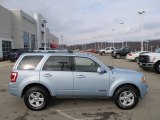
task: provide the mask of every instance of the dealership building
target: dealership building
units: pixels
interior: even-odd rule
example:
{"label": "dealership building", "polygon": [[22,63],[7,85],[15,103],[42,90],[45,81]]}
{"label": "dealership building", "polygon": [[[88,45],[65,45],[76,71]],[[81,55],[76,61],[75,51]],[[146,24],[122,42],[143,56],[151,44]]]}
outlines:
{"label": "dealership building", "polygon": [[47,21],[42,15],[35,13],[33,18],[22,10],[14,9],[9,10],[1,6],[0,7],[0,59],[6,59],[8,54],[11,50],[11,49],[15,49],[26,48],[34,50],[38,50],[38,49],[46,47],[47,48],[57,48],[58,46],[58,38],[52,34],[50,33],[49,28],[46,27]]}

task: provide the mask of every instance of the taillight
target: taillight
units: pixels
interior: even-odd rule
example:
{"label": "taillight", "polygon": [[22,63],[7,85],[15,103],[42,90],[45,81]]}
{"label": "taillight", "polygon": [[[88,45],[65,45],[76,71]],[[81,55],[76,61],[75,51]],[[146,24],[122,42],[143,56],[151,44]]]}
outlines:
{"label": "taillight", "polygon": [[18,72],[12,72],[11,75],[11,82],[16,82],[17,76],[18,76]]}
{"label": "taillight", "polygon": [[132,54],[130,53],[127,55],[132,56]]}

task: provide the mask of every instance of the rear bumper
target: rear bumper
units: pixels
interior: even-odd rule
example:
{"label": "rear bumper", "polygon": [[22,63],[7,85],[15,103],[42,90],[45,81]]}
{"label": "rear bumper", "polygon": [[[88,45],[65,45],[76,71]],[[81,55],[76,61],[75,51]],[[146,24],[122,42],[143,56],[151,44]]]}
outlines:
{"label": "rear bumper", "polygon": [[17,87],[13,87],[13,84],[11,83],[9,83],[8,88],[10,94],[12,95],[21,97],[20,93],[19,92]]}
{"label": "rear bumper", "polygon": [[126,56],[126,59],[129,60],[134,60],[134,58],[132,57]]}

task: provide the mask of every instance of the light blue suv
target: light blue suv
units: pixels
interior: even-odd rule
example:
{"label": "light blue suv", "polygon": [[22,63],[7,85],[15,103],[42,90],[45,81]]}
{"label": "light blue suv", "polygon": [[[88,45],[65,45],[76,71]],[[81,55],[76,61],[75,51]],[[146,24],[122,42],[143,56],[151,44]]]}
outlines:
{"label": "light blue suv", "polygon": [[113,98],[117,106],[122,109],[130,109],[136,106],[140,97],[142,99],[148,90],[148,86],[146,82],[145,77],[141,73],[134,71],[130,70],[111,67],[104,64],[95,57],[93,55],[81,53],[27,53],[20,56],[20,57],[15,64],[12,71],[11,76],[11,81],[9,84],[9,90],[10,94],[18,96],[24,98],[24,101],[27,107],[32,110],[41,110],[47,107],[49,101],[51,97],[100,97]]}

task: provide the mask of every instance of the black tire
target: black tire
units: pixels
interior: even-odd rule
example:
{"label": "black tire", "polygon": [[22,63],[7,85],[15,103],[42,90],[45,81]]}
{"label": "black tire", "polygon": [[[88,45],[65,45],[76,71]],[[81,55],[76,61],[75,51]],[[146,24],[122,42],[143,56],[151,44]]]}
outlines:
{"label": "black tire", "polygon": [[[137,91],[131,86],[125,85],[127,86],[123,86],[121,87],[115,92],[114,97],[114,101],[117,106],[121,109],[125,110],[134,108],[137,104],[139,100],[139,96]],[[122,95],[126,92],[130,93],[129,94],[128,93],[127,97],[123,97],[125,96],[122,97],[121,95]],[[128,103],[130,105],[123,105],[125,103],[121,103],[123,102],[121,101],[126,102],[126,104]],[[134,99],[133,102],[134,103],[129,103],[129,100],[133,101],[131,100]],[[131,94],[133,96],[130,96],[131,99],[128,98],[128,94],[129,95]],[[121,96],[124,100],[121,99],[120,101],[120,97]]]}
{"label": "black tire", "polygon": [[105,52],[101,52],[101,55],[104,56],[105,54]]}
{"label": "black tire", "polygon": [[149,70],[147,68],[143,67],[141,68],[144,70]]}
{"label": "black tire", "polygon": [[17,61],[12,59],[9,61],[13,62]]}
{"label": "black tire", "polygon": [[134,61],[138,63],[139,62],[139,58],[137,56]]}
{"label": "black tire", "polygon": [[156,64],[155,67],[155,72],[160,74],[160,62]]}
{"label": "black tire", "polygon": [[116,58],[119,59],[121,58],[121,55],[120,54],[116,54]]}
{"label": "black tire", "polygon": [[[24,97],[24,101],[27,107],[32,110],[37,111],[43,110],[44,109],[48,106],[49,98],[49,93],[45,90],[40,87],[33,87],[31,88],[30,88],[25,92]],[[29,100],[32,94],[33,95],[35,93],[40,93],[40,94],[44,100],[44,101],[40,103],[41,105],[37,107],[36,107],[32,105],[31,104],[29,101]],[[33,103],[37,104],[35,101]],[[39,96],[38,99],[40,98]]]}

